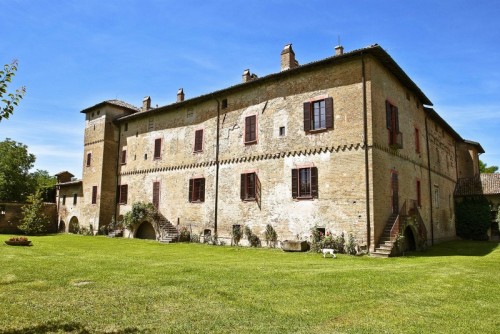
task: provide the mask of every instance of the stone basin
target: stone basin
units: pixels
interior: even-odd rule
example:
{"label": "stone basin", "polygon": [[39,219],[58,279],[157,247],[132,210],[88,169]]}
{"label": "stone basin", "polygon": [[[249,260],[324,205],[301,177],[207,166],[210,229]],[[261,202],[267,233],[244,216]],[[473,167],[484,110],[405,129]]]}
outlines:
{"label": "stone basin", "polygon": [[309,250],[309,245],[307,241],[294,241],[286,240],[282,242],[282,248],[284,251],[291,252],[304,252]]}

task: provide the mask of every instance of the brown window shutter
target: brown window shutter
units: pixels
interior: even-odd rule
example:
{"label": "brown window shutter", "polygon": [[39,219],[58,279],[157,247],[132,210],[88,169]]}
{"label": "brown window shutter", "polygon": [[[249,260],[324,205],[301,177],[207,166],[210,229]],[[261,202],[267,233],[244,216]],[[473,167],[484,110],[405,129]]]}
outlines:
{"label": "brown window shutter", "polygon": [[311,194],[313,198],[318,198],[318,172],[317,167],[312,167],[311,170]]}
{"label": "brown window shutter", "polygon": [[96,204],[97,202],[97,186],[93,186],[92,191],[92,204]]}
{"label": "brown window shutter", "polygon": [[121,203],[121,186],[119,185],[117,185],[116,196],[116,203]]}
{"label": "brown window shutter", "polygon": [[251,142],[256,140],[256,117],[254,114],[253,116],[249,116],[245,118],[245,142]]}
{"label": "brown window shutter", "polygon": [[195,152],[199,152],[203,150],[203,130],[199,130],[195,131],[195,145],[194,150]]}
{"label": "brown window shutter", "polygon": [[392,107],[389,101],[386,100],[386,125],[387,129],[391,130],[392,128]]}
{"label": "brown window shutter", "polygon": [[259,208],[260,210],[261,208],[261,185],[260,180],[257,174],[255,174],[255,199]]}
{"label": "brown window shutter", "polygon": [[199,198],[201,202],[204,202],[205,198],[205,178],[202,178],[200,181],[200,193]]}
{"label": "brown window shutter", "polygon": [[292,198],[297,198],[298,196],[298,169],[293,169],[291,170],[292,174]]}
{"label": "brown window shutter", "polygon": [[191,202],[193,201],[193,189],[194,179],[190,179],[189,182],[189,186],[188,201]]}
{"label": "brown window shutter", "polygon": [[159,206],[160,188],[160,182],[153,182],[153,204],[157,210]]}
{"label": "brown window shutter", "polygon": [[393,111],[392,109],[393,116],[395,120],[394,122],[395,126],[395,130],[394,128],[395,133],[399,133],[399,121],[398,108],[394,106],[393,107]]}
{"label": "brown window shutter", "polygon": [[330,128],[333,129],[334,127],[333,107],[333,98],[331,97],[329,97],[325,99],[325,110],[326,124],[326,128]]}
{"label": "brown window shutter", "polygon": [[311,103],[309,102],[305,102],[303,105],[303,113],[304,131],[306,131],[306,132],[311,130]]}
{"label": "brown window shutter", "polygon": [[128,185],[122,185],[121,194],[121,203],[123,204],[127,204],[128,192]]}
{"label": "brown window shutter", "polygon": [[245,200],[246,196],[246,174],[241,174],[240,179],[240,196],[241,200]]}
{"label": "brown window shutter", "polygon": [[161,138],[155,140],[154,151],[154,159],[158,159],[161,158]]}
{"label": "brown window shutter", "polygon": [[87,158],[86,165],[89,166],[91,165],[91,153],[87,153]]}
{"label": "brown window shutter", "polygon": [[122,159],[121,163],[124,164],[126,163],[126,155],[127,151],[126,150],[122,150]]}

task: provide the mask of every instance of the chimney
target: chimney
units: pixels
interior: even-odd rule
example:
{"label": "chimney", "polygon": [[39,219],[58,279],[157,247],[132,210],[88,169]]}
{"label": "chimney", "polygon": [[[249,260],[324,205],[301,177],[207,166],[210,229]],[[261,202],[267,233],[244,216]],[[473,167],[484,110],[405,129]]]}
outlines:
{"label": "chimney", "polygon": [[336,56],[343,55],[344,51],[344,50],[343,46],[339,45],[335,47],[335,54]]}
{"label": "chimney", "polygon": [[243,83],[251,81],[256,79],[259,77],[255,74],[251,73],[249,69],[245,69],[242,76],[242,81]]}
{"label": "chimney", "polygon": [[183,88],[179,88],[178,92],[177,93],[177,98],[176,102],[180,102],[184,101],[184,97],[185,97],[183,90]]}
{"label": "chimney", "polygon": [[146,111],[150,109],[151,109],[151,100],[150,96],[145,96],[143,100],[142,111]]}
{"label": "chimney", "polygon": [[282,71],[298,67],[299,64],[295,58],[295,54],[292,48],[292,44],[286,44],[281,53],[281,71]]}

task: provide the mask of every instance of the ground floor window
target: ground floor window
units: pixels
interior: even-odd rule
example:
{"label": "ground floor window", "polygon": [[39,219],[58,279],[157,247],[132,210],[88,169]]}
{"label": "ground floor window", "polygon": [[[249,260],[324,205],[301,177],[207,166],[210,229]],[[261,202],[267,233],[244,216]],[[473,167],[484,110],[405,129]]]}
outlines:
{"label": "ground floor window", "polygon": [[308,167],[306,168],[300,168],[292,169],[292,197],[295,198],[303,199],[318,198],[318,171],[316,167]]}
{"label": "ground floor window", "polygon": [[190,179],[189,184],[189,202],[204,202],[205,198],[205,178],[193,178],[195,179]]}

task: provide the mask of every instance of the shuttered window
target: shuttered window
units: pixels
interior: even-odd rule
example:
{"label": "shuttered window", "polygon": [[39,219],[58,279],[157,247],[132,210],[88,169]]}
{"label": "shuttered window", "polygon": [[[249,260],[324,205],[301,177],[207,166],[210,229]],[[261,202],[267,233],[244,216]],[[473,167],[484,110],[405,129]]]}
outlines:
{"label": "shuttered window", "polygon": [[86,166],[90,166],[91,165],[91,161],[92,153],[87,153]]}
{"label": "shuttered window", "polygon": [[97,186],[93,186],[92,189],[92,204],[96,204],[97,202]]}
{"label": "shuttered window", "polygon": [[205,198],[205,178],[193,178],[195,179],[190,179],[189,184],[189,193],[188,197],[189,202],[204,202]]}
{"label": "shuttered window", "polygon": [[127,152],[126,150],[122,150],[121,160],[121,164],[126,164],[127,160]]}
{"label": "shuttered window", "polygon": [[302,168],[292,169],[292,198],[318,198],[318,171],[316,167],[309,167],[307,168]]}
{"label": "shuttered window", "polygon": [[159,139],[155,139],[154,148],[154,159],[161,159],[161,146],[162,142],[161,138],[157,138]]}
{"label": "shuttered window", "polygon": [[195,133],[195,137],[194,152],[199,152],[203,151],[203,131],[202,129],[200,130],[196,130]]}
{"label": "shuttered window", "polygon": [[252,115],[254,116],[249,116],[245,118],[245,143],[255,143],[257,140],[257,136],[256,132],[257,128],[257,124],[256,123],[257,119],[256,115]]}
{"label": "shuttered window", "polygon": [[386,100],[386,126],[389,131],[389,145],[393,147],[399,149],[403,147],[402,139],[402,135],[399,129],[399,115],[398,108]]}
{"label": "shuttered window", "polygon": [[254,173],[247,173],[241,174],[240,179],[240,196],[241,200],[246,201],[256,201],[260,209],[261,206],[261,184],[259,178],[257,174],[253,172]]}
{"label": "shuttered window", "polygon": [[334,129],[333,106],[333,98],[329,97],[328,98],[320,100],[309,102],[304,103],[303,108],[303,115],[304,131],[308,132],[312,130],[330,129]]}
{"label": "shuttered window", "polygon": [[420,136],[419,129],[417,128],[415,128],[415,150],[417,154],[420,154]]}
{"label": "shuttered window", "polygon": [[156,208],[158,209],[159,208],[160,198],[160,182],[153,182],[153,198],[152,202],[155,207]]}
{"label": "shuttered window", "polygon": [[420,180],[417,180],[416,182],[417,202],[417,206],[420,207],[421,207],[421,185]]}
{"label": "shuttered window", "polygon": [[128,190],[128,185],[119,185],[118,188],[118,203],[121,204],[127,204]]}

